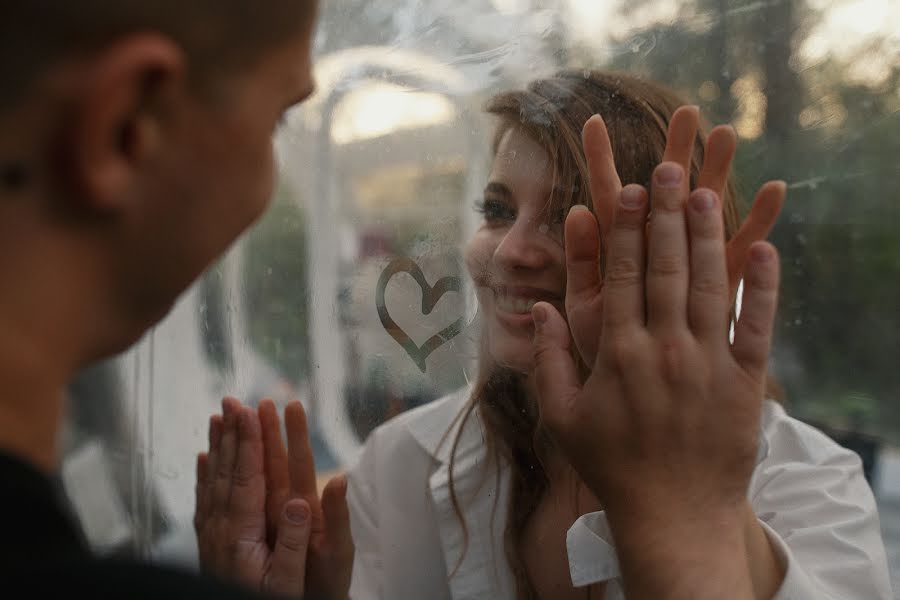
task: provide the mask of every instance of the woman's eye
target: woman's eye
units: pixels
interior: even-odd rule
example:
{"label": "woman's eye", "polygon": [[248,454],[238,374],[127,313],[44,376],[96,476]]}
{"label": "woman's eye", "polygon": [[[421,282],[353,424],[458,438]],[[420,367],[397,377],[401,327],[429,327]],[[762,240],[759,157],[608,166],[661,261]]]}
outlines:
{"label": "woman's eye", "polygon": [[515,219],[515,212],[508,204],[502,201],[495,199],[486,198],[482,201],[476,203],[475,210],[484,216],[485,221],[489,222],[508,221]]}

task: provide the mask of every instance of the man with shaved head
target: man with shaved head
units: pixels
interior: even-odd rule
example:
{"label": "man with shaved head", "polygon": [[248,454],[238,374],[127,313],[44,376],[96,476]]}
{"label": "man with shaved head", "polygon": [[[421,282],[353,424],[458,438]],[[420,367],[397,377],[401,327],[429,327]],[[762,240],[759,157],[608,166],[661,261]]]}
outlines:
{"label": "man with shaved head", "polygon": [[[186,574],[122,562],[107,562],[93,558],[57,495],[55,483],[65,386],[80,368],[126,349],[169,312],[177,297],[263,212],[273,188],[272,134],[283,112],[313,92],[310,47],[317,6],[315,0],[4,0],[0,44],[0,416],[0,503],[4,520],[0,556],[5,586],[24,581],[26,594],[38,597],[85,593],[89,597],[242,597],[249,592]],[[300,597],[304,592],[304,555],[309,533],[309,508],[303,500],[286,501],[271,545],[220,567],[257,590]]]}

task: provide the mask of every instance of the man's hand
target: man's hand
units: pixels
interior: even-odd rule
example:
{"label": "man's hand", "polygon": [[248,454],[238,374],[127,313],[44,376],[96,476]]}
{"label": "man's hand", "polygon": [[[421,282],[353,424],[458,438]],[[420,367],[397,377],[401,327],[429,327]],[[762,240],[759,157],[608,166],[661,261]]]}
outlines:
{"label": "man's hand", "polygon": [[[712,189],[690,190],[683,164],[669,159],[655,170],[652,191],[653,218],[647,227],[650,199],[642,186],[630,185],[618,192],[615,211],[607,231],[607,269],[601,282],[596,258],[601,236],[595,217],[583,208],[571,211],[566,223],[568,291],[575,290],[571,327],[580,354],[592,356],[590,374],[583,384],[572,357],[570,326],[549,303],[539,303],[534,307],[537,385],[543,422],[577,471],[605,508],[619,550],[628,597],[752,598],[752,589],[745,551],[746,491],[754,466],[779,276],[777,254],[766,242],[748,243],[742,313],[736,326],[733,346],[727,340],[732,294],[720,199]],[[603,124],[596,116],[586,130],[585,145],[592,173],[611,160],[600,150],[603,140],[591,139]],[[679,130],[687,118],[672,118],[669,146],[682,147],[697,129]],[[768,187],[783,195],[783,185],[775,183]]]}
{"label": "man's hand", "polygon": [[311,529],[311,512],[309,504],[304,499],[295,499],[282,504],[274,534],[274,543],[269,545],[266,535],[266,482],[264,476],[262,433],[259,419],[255,411],[240,405],[237,400],[226,398],[223,403],[223,416],[214,415],[210,421],[209,452],[198,456],[196,503],[194,524],[198,539],[201,568],[224,578],[233,578],[254,589],[297,598],[304,597],[307,552]]}
{"label": "man's hand", "polygon": [[277,537],[280,509],[291,498],[301,498],[311,508],[311,526],[307,562],[307,588],[315,593],[316,598],[343,600],[348,598],[354,553],[346,501],[347,482],[345,475],[338,475],[327,482],[320,498],[317,487],[317,480],[305,413],[300,402],[292,402],[285,408],[285,427],[287,435],[287,449],[283,442],[277,410],[273,402],[265,400],[258,406],[265,450],[265,469],[268,492],[266,512],[270,539]]}
{"label": "man's hand", "polygon": [[223,403],[223,416],[214,415],[210,420],[209,452],[198,456],[197,502],[194,523],[197,534],[202,568],[221,577],[236,579],[251,588],[297,598],[310,597],[344,600],[347,596],[353,553],[345,496],[346,482],[342,476],[330,481],[320,503],[315,485],[315,474],[303,410],[299,403],[292,403],[287,410],[290,454],[285,450],[274,405],[266,400],[261,404],[259,413],[242,405],[235,399],[227,398]]}
{"label": "man's hand", "polygon": [[[575,337],[575,344],[585,364],[591,366],[596,358],[596,344],[601,326],[602,282],[600,259],[600,238],[607,249],[610,242],[609,237],[623,185],[617,172],[607,131],[602,118],[594,117],[585,124],[583,142],[589,170],[591,195],[601,235],[599,239],[592,234],[569,243],[581,233],[577,226],[566,230],[567,263],[570,270],[565,303],[568,321],[573,332],[585,334]],[[786,186],[780,182],[768,182],[759,189],[748,214],[726,246],[726,260],[730,302],[729,309],[733,303],[748,259],[750,245],[766,238],[775,223],[784,203]],[[712,190],[720,200],[724,198],[727,182],[736,148],[736,134],[730,126],[716,126],[707,136],[703,160],[696,187]],[[669,127],[663,162],[676,162],[689,174],[699,123],[699,113],[695,107],[682,107],[674,112]],[[589,214],[578,216],[583,228],[597,227],[588,222]]]}

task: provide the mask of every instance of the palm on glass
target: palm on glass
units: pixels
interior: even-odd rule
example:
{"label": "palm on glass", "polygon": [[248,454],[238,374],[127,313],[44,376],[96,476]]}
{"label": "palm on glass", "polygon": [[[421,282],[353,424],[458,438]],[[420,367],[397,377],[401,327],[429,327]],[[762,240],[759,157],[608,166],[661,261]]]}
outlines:
{"label": "palm on glass", "polygon": [[[732,152],[726,128],[713,131],[698,189],[690,191],[684,162],[696,131],[696,111],[682,108],[672,120],[665,160],[654,171],[651,192],[638,185],[619,186],[602,120],[595,116],[585,127],[585,149],[591,171],[591,189],[604,231],[589,210],[573,209],[566,220],[567,322],[549,303],[539,303],[534,307],[536,377],[543,422],[575,469],[604,506],[621,555],[637,559],[623,561],[623,575],[631,597],[658,597],[670,585],[686,585],[686,598],[722,597],[722,590],[675,576],[660,589],[636,565],[658,553],[653,569],[676,558],[697,562],[720,556],[737,556],[743,547],[748,503],[745,495],[754,466],[779,278],[777,254],[769,243],[754,240],[767,230],[766,215],[776,215],[784,194],[784,184],[772,182],[761,188],[751,215],[731,243],[726,245],[720,196]],[[729,342],[729,311],[741,271],[745,280],[742,308],[733,344]],[[732,559],[735,576],[727,597],[746,597],[747,569]],[[573,357],[573,344],[591,370],[586,380],[580,375]],[[608,250],[602,280],[598,262],[601,234]]]}
{"label": "palm on glass", "polygon": [[[602,322],[602,275],[599,261],[600,239],[589,230],[597,225],[589,223],[589,215],[584,214],[571,223],[567,223],[566,234],[567,265],[569,272],[565,303],[567,318],[574,331],[583,331],[587,334],[574,339],[580,355],[587,365],[591,365],[596,355],[596,343]],[[600,234],[605,246],[609,248],[609,235],[623,186],[616,170],[612,148],[604,122],[598,115],[588,121],[583,131],[583,141],[590,177],[589,185],[600,228]],[[734,302],[751,244],[766,238],[776,221],[785,200],[785,185],[780,182],[768,182],[759,189],[745,219],[726,245],[726,261],[730,299]],[[706,140],[703,162],[696,187],[712,190],[720,200],[724,195],[736,148],[736,132],[729,126],[717,126],[711,130]],[[696,107],[682,107],[674,112],[669,125],[663,162],[674,162],[689,172],[700,119]]]}
{"label": "palm on glass", "polygon": [[299,403],[292,403],[286,410],[288,448],[282,440],[278,415],[273,403],[264,400],[258,412],[227,397],[223,403],[223,416],[214,415],[210,421],[209,452],[198,455],[196,506],[194,524],[198,539],[201,568],[216,575],[237,580],[252,588],[298,598],[309,597],[343,599],[347,597],[353,553],[345,495],[346,482],[342,475],[330,481],[320,498],[317,490],[315,472],[303,410]]}

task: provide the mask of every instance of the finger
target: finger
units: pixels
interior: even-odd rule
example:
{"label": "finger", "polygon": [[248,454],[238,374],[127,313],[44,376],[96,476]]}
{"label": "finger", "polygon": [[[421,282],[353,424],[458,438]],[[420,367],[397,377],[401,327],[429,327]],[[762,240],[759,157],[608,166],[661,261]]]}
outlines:
{"label": "finger", "polygon": [[267,528],[269,540],[274,541],[284,504],[290,496],[290,477],[288,471],[288,460],[287,451],[282,437],[280,420],[276,406],[271,400],[265,399],[258,405],[258,413],[262,430],[262,436],[264,452],[264,468],[267,491]]}
{"label": "finger", "polygon": [[341,474],[331,479],[325,486],[322,496],[322,504],[327,526],[329,551],[330,556],[335,562],[331,565],[334,579],[333,584],[337,593],[333,593],[332,597],[346,597],[346,592],[349,588],[354,552],[354,546],[351,532],[349,511],[347,503],[347,482],[346,475]]}
{"label": "finger", "polygon": [[690,282],[688,306],[688,313],[691,329],[698,339],[721,342],[727,340],[729,293],[725,259],[724,230],[719,201],[711,190],[700,188],[691,194],[688,212],[688,222],[691,242],[690,261]]}
{"label": "finger", "polygon": [[602,286],[599,262],[600,240],[597,222],[593,214],[583,206],[576,205],[570,212],[565,223],[565,244],[567,279],[565,298],[566,312],[573,324],[577,324],[573,331],[574,340],[583,360],[589,365],[593,363],[602,323],[601,302],[601,292]]}
{"label": "finger", "polygon": [[264,465],[261,429],[257,413],[253,409],[241,406],[237,408],[236,419],[238,438],[238,444],[232,476],[232,484],[229,502],[229,513],[235,520],[241,530],[247,535],[255,532],[262,539],[265,535],[265,500],[266,494],[264,472]]}
{"label": "finger", "polygon": [[706,188],[712,190],[720,200],[725,197],[725,190],[736,149],[737,139],[733,128],[726,125],[715,127],[707,137],[703,163],[697,183],[698,188]]}
{"label": "finger", "polygon": [[600,241],[597,221],[593,214],[584,206],[576,205],[570,211],[565,223],[565,247],[567,278],[566,296],[579,296],[587,294],[592,295],[598,292],[601,284],[599,265],[599,259]]}
{"label": "finger", "polygon": [[764,381],[771,344],[773,325],[776,312],[780,272],[777,252],[773,246],[767,242],[756,242],[750,249],[746,272],[741,315],[735,327],[735,336],[732,348],[732,354],[742,368],[759,382]]}
{"label": "finger", "polygon": [[738,230],[728,243],[726,252],[731,294],[730,298],[734,298],[747,258],[750,246],[756,242],[766,238],[774,225],[782,209],[786,195],[786,184],[782,181],[771,181],[763,185],[757,193],[748,215]]}
{"label": "finger", "polygon": [[227,513],[231,489],[231,480],[237,453],[237,414],[241,404],[233,398],[224,398],[223,403],[223,429],[218,456],[212,495],[212,506],[214,511],[221,513]]}
{"label": "finger", "polygon": [[207,453],[199,453],[197,457],[196,466],[195,509],[193,525],[196,533],[199,537],[207,520],[209,511],[209,497],[206,492],[208,483],[208,478],[209,458]]}
{"label": "finger", "polygon": [[285,505],[279,524],[276,544],[271,558],[271,562],[266,581],[266,591],[287,597],[302,598],[305,590],[306,566],[311,528],[310,508],[304,500],[294,498]]}
{"label": "finger", "polygon": [[209,448],[207,456],[207,476],[204,483],[203,496],[203,504],[206,508],[206,514],[207,516],[215,512],[214,499],[214,489],[217,476],[221,442],[222,437],[224,430],[224,421],[222,415],[212,415],[210,419],[208,435],[209,443]]}
{"label": "finger", "polygon": [[645,322],[645,293],[644,280],[646,249],[646,222],[648,210],[647,192],[643,187],[631,183],[622,190],[609,240],[609,255],[604,279],[602,320],[604,332],[625,329],[631,327],[643,327]]}
{"label": "finger", "polygon": [[541,421],[554,433],[560,433],[564,430],[580,387],[577,369],[571,354],[571,340],[567,323],[551,304],[544,302],[537,302],[531,311],[535,325],[534,349],[536,382],[538,393]]}
{"label": "finger", "polygon": [[301,497],[307,502],[311,510],[313,531],[321,531],[324,527],[323,518],[319,501],[315,470],[314,457],[311,447],[306,416],[301,403],[293,400],[285,409],[285,420],[288,442],[288,468],[291,485],[292,495]]}
{"label": "finger", "polygon": [[686,173],[677,163],[667,162],[657,166],[653,176],[652,204],[653,212],[649,229],[646,287],[648,327],[653,331],[667,330],[686,325],[689,276],[688,272],[689,254],[684,209],[687,192],[685,186]]}
{"label": "finger", "polygon": [[621,187],[621,183],[616,168],[612,149],[606,125],[600,115],[594,115],[585,124],[582,135],[582,140],[589,173],[589,185],[594,211],[597,216],[604,238],[609,232],[615,212]]}
{"label": "finger", "polygon": [[691,172],[691,159],[693,155],[699,124],[699,109],[695,106],[682,106],[675,110],[670,120],[668,129],[666,146],[662,162],[673,162],[679,164],[686,174]]}

